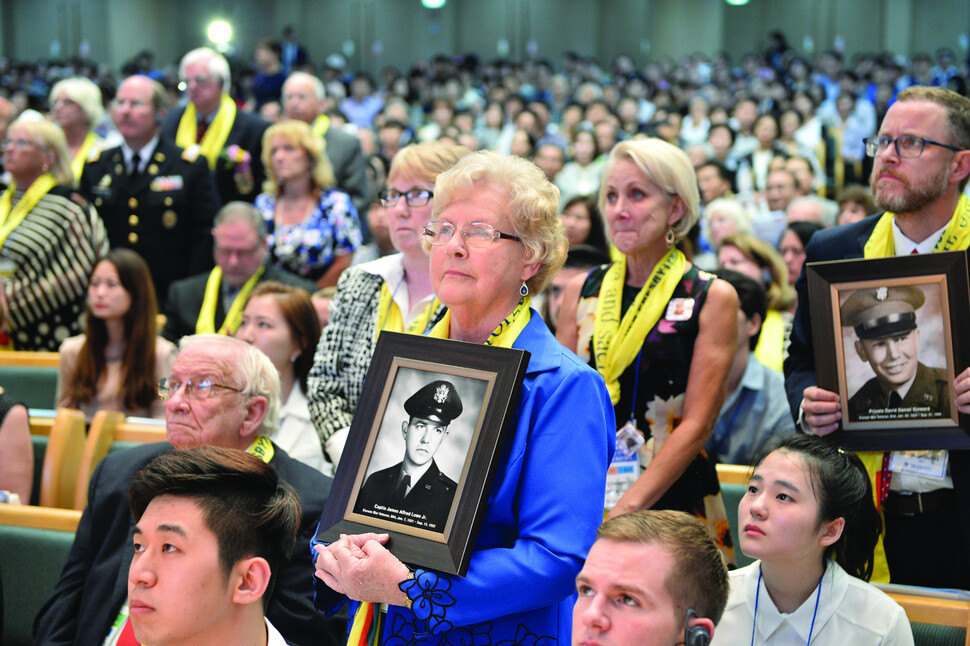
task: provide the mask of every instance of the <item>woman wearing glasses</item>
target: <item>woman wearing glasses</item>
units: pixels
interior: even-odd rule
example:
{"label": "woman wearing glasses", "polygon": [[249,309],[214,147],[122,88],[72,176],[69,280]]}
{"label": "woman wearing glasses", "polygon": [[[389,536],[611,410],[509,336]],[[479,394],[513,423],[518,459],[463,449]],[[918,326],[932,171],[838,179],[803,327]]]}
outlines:
{"label": "woman wearing glasses", "polygon": [[2,150],[5,167],[13,181],[0,196],[0,257],[4,263],[0,273],[4,278],[3,286],[8,308],[8,328],[14,349],[57,351],[62,340],[82,332],[80,319],[84,306],[88,278],[97,260],[108,251],[108,243],[103,223],[94,209],[74,191],[75,182],[64,136],[57,126],[49,122],[21,117],[10,125]]}
{"label": "woman wearing glasses", "polygon": [[357,626],[381,603],[387,604],[376,643],[387,644],[428,639],[429,643],[568,643],[571,638],[568,617],[575,599],[574,582],[602,518],[606,474],[615,439],[611,407],[602,379],[557,342],[530,304],[530,294],[539,293],[565,259],[567,243],[558,211],[558,191],[533,163],[488,151],[469,154],[438,178],[434,190],[436,198],[426,236],[430,249],[432,286],[449,311],[429,333],[433,337],[526,350],[531,353],[509,435],[496,467],[496,473],[465,578],[419,568],[412,571],[385,549],[386,535],[346,536],[328,546],[317,545],[316,574],[328,588],[318,584],[317,605],[324,608],[323,596],[332,590],[350,597],[350,620]]}
{"label": "woman wearing glasses", "polygon": [[615,429],[646,441],[638,455],[643,472],[611,509],[610,517],[641,509],[674,509],[698,515],[712,528],[727,559],[733,561],[725,510],[713,461],[703,451],[724,397],[724,386],[737,343],[739,306],[732,286],[693,266],[676,246],[697,221],[699,197],[696,177],[686,153],[659,138],[623,141],[614,148],[605,167],[600,202],[613,243],[624,255],[619,261],[596,269],[568,285],[560,315],[557,338],[596,368],[606,381],[615,409]]}
{"label": "woman wearing glasses", "polygon": [[360,394],[363,378],[369,368],[378,335],[383,330],[424,334],[444,314],[444,306],[433,296],[427,255],[422,247],[424,227],[431,219],[434,183],[437,176],[469,152],[465,147],[429,141],[405,147],[394,156],[390,170],[387,189],[381,193],[382,204],[386,207],[389,233],[394,248],[400,252],[350,268],[341,276],[337,291],[330,304],[330,320],[324,330],[308,381],[310,412],[325,452],[334,469],[339,461]]}
{"label": "woman wearing glasses", "polygon": [[253,204],[262,212],[267,224],[269,246],[272,262],[293,273],[315,281],[320,288],[336,284],[341,273],[350,265],[353,253],[362,243],[362,234],[357,212],[348,195],[334,186],[335,179],[331,165],[323,150],[322,138],[314,135],[307,123],[291,120],[267,128],[262,140],[263,162],[268,174],[262,192]]}

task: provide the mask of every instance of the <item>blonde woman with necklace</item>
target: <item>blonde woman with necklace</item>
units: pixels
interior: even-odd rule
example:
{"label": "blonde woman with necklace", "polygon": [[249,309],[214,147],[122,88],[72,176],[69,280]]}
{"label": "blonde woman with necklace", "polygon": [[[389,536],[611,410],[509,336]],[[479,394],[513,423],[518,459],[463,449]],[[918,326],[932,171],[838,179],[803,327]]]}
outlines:
{"label": "blonde woman with necklace", "polygon": [[323,139],[313,134],[309,126],[303,122],[292,120],[279,123],[267,129],[263,137],[263,161],[268,174],[263,193],[256,197],[254,206],[262,212],[267,224],[271,261],[293,273],[316,282],[319,288],[335,285],[341,273],[350,265],[353,253],[362,243],[362,231],[356,210],[347,194],[334,186],[335,180],[332,168],[323,150]]}

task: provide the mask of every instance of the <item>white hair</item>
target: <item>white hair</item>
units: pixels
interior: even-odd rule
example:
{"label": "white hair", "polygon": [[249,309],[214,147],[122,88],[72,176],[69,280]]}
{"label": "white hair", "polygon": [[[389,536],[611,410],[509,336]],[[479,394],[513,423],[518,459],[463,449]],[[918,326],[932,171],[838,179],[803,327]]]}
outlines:
{"label": "white hair", "polygon": [[211,48],[206,47],[202,47],[190,51],[181,59],[179,70],[179,75],[181,80],[185,80],[186,73],[185,71],[188,66],[197,62],[204,62],[210,75],[221,80],[224,93],[228,93],[231,88],[231,74],[228,62],[223,56]]}

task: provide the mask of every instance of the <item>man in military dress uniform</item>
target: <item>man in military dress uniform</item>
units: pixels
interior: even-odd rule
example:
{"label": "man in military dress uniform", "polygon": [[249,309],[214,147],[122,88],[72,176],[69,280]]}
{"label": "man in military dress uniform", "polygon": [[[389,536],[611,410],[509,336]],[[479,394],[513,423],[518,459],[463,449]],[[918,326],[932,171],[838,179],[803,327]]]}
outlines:
{"label": "man in military dress uniform", "polygon": [[442,532],[454,499],[456,483],[439,470],[433,458],[448,432],[448,425],[462,413],[462,402],[452,383],[444,380],[436,380],[422,387],[405,402],[404,407],[410,418],[401,425],[406,447],[402,463],[371,474],[361,488],[354,511],[359,513],[413,525],[433,531]]}
{"label": "man in military dress uniform", "polygon": [[262,190],[262,185],[266,178],[262,158],[262,137],[269,124],[252,114],[239,109],[228,93],[231,85],[229,64],[221,54],[209,48],[199,48],[186,53],[180,64],[180,79],[185,85],[189,104],[169,112],[162,129],[162,137],[187,150],[196,150],[205,158],[214,174],[217,190],[222,203],[241,200],[252,203]]}
{"label": "man in military dress uniform", "polygon": [[212,241],[210,231],[219,203],[212,176],[204,160],[159,137],[164,91],[158,83],[145,76],[130,76],[120,85],[112,110],[112,119],[125,141],[122,145],[90,156],[79,183],[82,193],[95,205],[105,224],[111,247],[124,247],[134,250],[144,257],[150,268],[158,298],[163,299],[171,282],[212,268]]}
{"label": "man in military dress uniform", "polygon": [[863,421],[893,418],[893,410],[901,409],[900,418],[935,417],[950,417],[949,389],[946,370],[928,367],[918,361],[919,335],[915,312],[924,304],[925,294],[916,285],[856,290],[846,301],[842,308],[841,316],[843,326],[852,326],[858,338],[854,346],[861,360],[870,364],[876,375],[863,385],[848,401],[850,421]]}

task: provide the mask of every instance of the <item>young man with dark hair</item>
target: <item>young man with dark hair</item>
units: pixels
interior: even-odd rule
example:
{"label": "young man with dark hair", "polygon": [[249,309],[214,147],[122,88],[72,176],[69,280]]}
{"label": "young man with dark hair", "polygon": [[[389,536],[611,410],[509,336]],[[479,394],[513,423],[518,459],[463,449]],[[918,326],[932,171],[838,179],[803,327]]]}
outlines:
{"label": "young man with dark hair", "polygon": [[212,447],[199,447],[167,453],[153,460],[135,475],[128,490],[129,508],[136,523],[133,534],[134,555],[129,569],[128,588],[132,635],[141,645],[178,646],[193,644],[232,644],[240,646],[283,646],[286,642],[264,615],[278,572],[294,548],[300,521],[300,505],[295,491],[265,461],[242,451]]}

